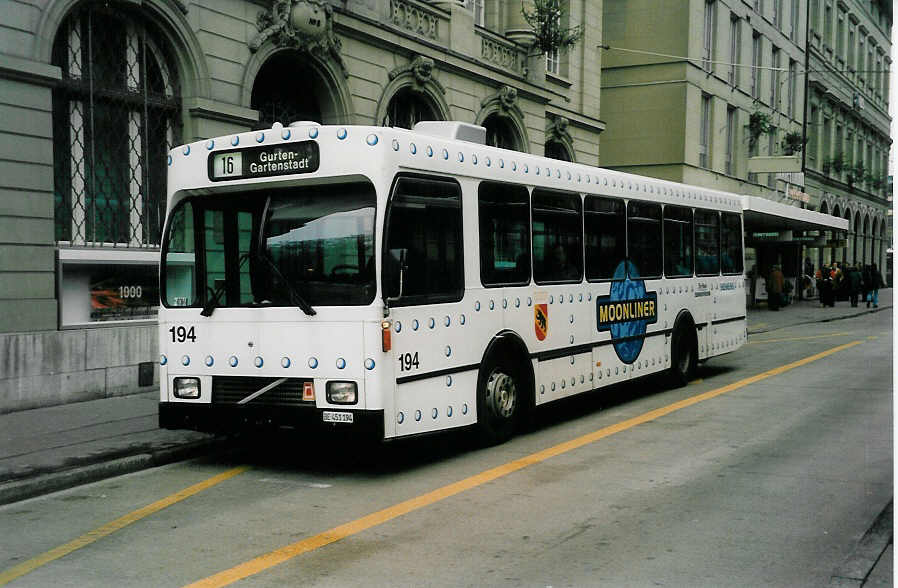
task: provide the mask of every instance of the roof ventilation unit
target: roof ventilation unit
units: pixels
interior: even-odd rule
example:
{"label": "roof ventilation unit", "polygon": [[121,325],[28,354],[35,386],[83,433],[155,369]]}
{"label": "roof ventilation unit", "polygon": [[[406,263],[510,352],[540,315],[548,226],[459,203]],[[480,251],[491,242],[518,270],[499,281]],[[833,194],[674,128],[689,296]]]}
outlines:
{"label": "roof ventilation unit", "polygon": [[447,139],[452,139],[470,142],[480,144],[486,144],[486,129],[481,126],[458,121],[422,121],[415,124],[413,131],[424,134]]}

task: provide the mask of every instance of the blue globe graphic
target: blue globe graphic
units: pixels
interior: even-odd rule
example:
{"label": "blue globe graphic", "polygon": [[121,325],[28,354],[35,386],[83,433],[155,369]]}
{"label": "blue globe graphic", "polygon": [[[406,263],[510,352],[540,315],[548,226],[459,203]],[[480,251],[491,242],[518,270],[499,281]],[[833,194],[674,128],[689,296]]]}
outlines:
{"label": "blue globe graphic", "polygon": [[[616,342],[613,345],[618,356],[624,363],[630,364],[636,361],[642,349],[644,340],[641,336],[646,333],[646,319],[612,324],[610,328],[612,340],[628,337],[639,337],[632,339]],[[639,275],[637,268],[631,262],[621,262],[615,270],[614,277],[610,292],[611,301],[637,300],[645,298],[646,294],[644,282],[638,279]],[[629,266],[629,273],[626,271]]]}

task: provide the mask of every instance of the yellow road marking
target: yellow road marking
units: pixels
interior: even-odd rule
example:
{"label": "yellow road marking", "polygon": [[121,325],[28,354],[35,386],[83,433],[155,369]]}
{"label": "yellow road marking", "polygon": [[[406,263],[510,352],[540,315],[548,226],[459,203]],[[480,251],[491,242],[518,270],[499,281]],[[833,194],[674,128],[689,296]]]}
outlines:
{"label": "yellow road marking", "polygon": [[773,339],[765,339],[748,341],[748,344],[770,343],[775,342],[780,342],[795,341],[808,340],[841,336],[845,336],[853,334],[852,332],[838,332],[829,334],[813,336],[797,337]]}
{"label": "yellow road marking", "polygon": [[187,588],[205,588],[225,586],[263,571],[303,554],[325,546],[466,491],[543,461],[688,407],[796,368],[863,343],[862,341],[854,341],[779,367],[708,392],[703,393],[657,409],[507,463],[375,512],[316,535],[285,546],[191,584]]}
{"label": "yellow road marking", "polygon": [[0,573],[0,587],[14,580],[33,571],[37,568],[69,554],[165,508],[240,474],[248,470],[250,466],[241,466],[222,473],[184,489],[114,520],[83,535],[67,543]]}

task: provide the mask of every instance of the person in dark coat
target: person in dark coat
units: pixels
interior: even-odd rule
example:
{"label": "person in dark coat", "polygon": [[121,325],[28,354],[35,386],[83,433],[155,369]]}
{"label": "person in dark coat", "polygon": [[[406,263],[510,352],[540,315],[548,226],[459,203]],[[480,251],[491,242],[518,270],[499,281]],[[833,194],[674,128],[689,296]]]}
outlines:
{"label": "person in dark coat", "polygon": [[768,295],[768,308],[774,311],[778,311],[783,301],[782,299],[784,290],[784,277],[778,265],[774,265],[771,269],[769,277],[766,284]]}
{"label": "person in dark coat", "polygon": [[870,303],[870,295],[872,282],[873,282],[872,278],[871,265],[864,265],[862,273],[862,299],[868,302],[867,306],[869,309]]}
{"label": "person in dark coat", "polygon": [[846,284],[847,284],[849,300],[852,307],[858,307],[858,298],[862,285],[862,276],[856,264],[847,268]]}
{"label": "person in dark coat", "polygon": [[867,305],[869,308],[871,301],[874,307],[878,307],[878,289],[885,285],[882,276],[877,268],[876,264],[871,264],[871,279],[870,292]]}

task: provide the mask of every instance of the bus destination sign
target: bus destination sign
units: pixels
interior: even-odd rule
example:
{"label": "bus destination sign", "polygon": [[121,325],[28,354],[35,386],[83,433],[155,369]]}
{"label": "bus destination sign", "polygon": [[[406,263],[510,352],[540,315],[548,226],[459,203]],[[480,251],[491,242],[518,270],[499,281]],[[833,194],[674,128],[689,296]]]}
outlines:
{"label": "bus destination sign", "polygon": [[313,141],[304,141],[275,146],[264,146],[211,153],[208,159],[208,174],[210,180],[215,181],[266,177],[293,174],[311,173],[318,170],[320,161],[318,145]]}

